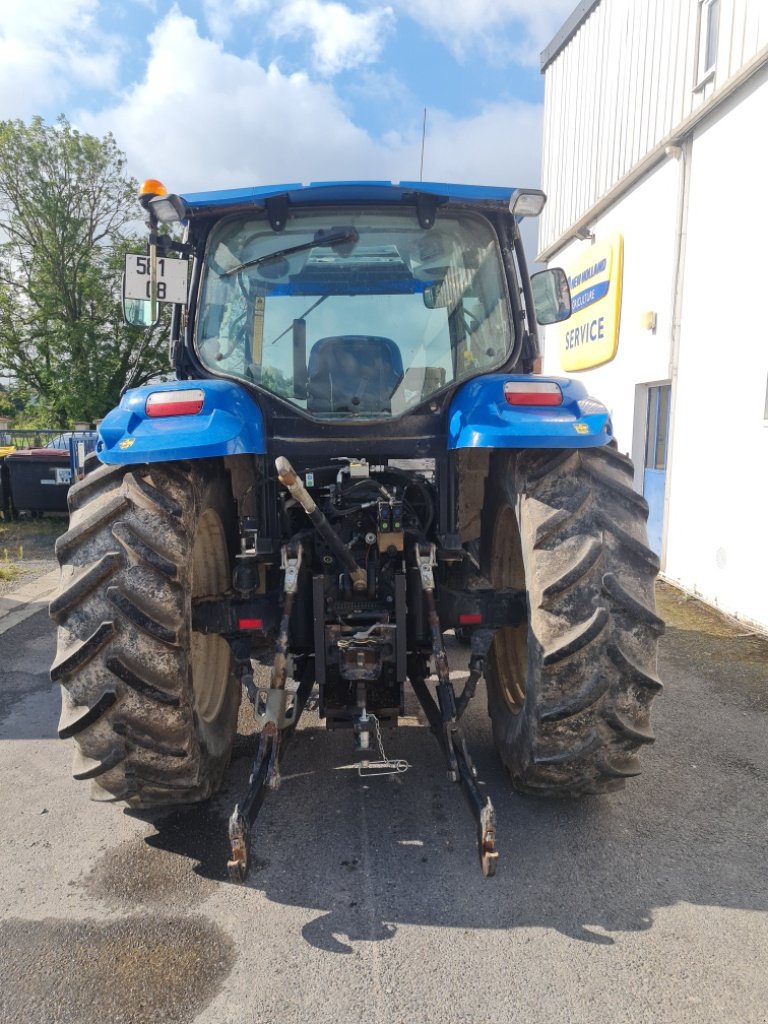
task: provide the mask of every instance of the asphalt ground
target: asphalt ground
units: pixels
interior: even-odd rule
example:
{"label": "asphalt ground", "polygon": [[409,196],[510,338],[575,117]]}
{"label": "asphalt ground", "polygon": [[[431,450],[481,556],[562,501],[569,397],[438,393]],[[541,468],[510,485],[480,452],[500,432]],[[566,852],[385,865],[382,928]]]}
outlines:
{"label": "asphalt ground", "polygon": [[[246,715],[224,791],[208,805],[144,821],[115,805],[89,802],[87,785],[69,777],[73,743],[55,738],[60,698],[47,680],[55,636],[42,599],[0,637],[0,865],[0,1022],[261,1024],[443,1024],[690,1022],[749,1024],[768,1021],[768,641],[667,590],[660,603],[670,625],[661,645],[660,674],[667,687],[656,703],[657,744],[644,754],[645,773],[619,794],[572,803],[537,801],[512,794],[492,747],[481,689],[466,718],[472,751],[497,812],[500,865],[496,879],[483,880],[477,863],[473,823],[457,786],[449,784],[437,742],[416,721],[396,734],[383,734],[387,752],[413,766],[402,776],[366,780],[342,766],[353,761],[349,735],[328,733],[309,713],[283,763],[283,788],[267,798],[253,841],[255,868],[245,888],[226,881],[226,818],[247,777],[251,723]],[[467,652],[448,640],[458,684]]]}

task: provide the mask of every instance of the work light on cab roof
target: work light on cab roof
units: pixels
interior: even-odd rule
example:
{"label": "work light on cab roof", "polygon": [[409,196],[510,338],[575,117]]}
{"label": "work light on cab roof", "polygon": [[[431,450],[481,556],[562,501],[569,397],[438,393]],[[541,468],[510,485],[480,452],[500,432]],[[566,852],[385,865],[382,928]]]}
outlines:
{"label": "work light on cab roof", "polygon": [[510,214],[519,218],[528,217],[538,217],[542,211],[547,199],[546,195],[542,190],[528,189],[515,189],[510,198],[509,205]]}

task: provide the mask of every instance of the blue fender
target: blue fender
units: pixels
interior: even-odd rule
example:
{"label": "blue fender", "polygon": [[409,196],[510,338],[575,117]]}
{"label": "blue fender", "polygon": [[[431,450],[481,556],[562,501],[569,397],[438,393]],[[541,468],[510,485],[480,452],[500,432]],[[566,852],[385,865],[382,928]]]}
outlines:
{"label": "blue fender", "polygon": [[[100,443],[98,453],[102,462],[112,465],[147,463],[185,459],[194,459],[241,454],[262,454],[266,452],[263,414],[259,407],[242,386],[226,380],[191,380],[149,385],[127,391],[123,396],[119,406],[108,414],[99,426]],[[191,391],[203,391],[204,399],[201,411],[195,414],[152,417],[147,415],[145,405],[150,394]]]}
{"label": "blue fender", "polygon": [[[499,374],[493,374],[474,379],[459,389],[454,396],[449,410],[448,429],[448,449],[475,448],[577,448],[601,446],[612,440],[613,432],[609,413],[605,406],[590,397],[581,381],[562,378]],[[558,406],[512,406],[505,399],[503,386],[506,381],[554,381],[562,390],[563,402]]]}

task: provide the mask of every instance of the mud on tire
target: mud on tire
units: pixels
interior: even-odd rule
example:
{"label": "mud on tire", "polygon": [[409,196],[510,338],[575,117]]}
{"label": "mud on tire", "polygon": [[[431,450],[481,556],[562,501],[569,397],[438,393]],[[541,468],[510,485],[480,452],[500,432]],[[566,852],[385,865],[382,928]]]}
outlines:
{"label": "mud on tire", "polygon": [[664,623],[655,615],[654,582],[660,566],[646,539],[647,503],[632,489],[633,463],[610,446],[574,451],[498,453],[492,462],[485,511],[485,535],[492,540],[486,551],[486,568],[495,587],[528,588],[528,619],[519,626],[497,632],[487,667],[488,699],[495,743],[518,791],[551,796],[576,796],[618,788],[641,771],[638,750],[655,739],[650,723],[650,704],[662,686],[656,674],[656,647]]}
{"label": "mud on tire", "polygon": [[230,576],[228,544],[231,499],[221,463],[209,459],[204,466],[178,463],[128,467],[100,467],[69,491],[70,527],[55,545],[62,572],[60,591],[49,609],[58,626],[57,652],[50,676],[63,687],[59,736],[76,740],[73,774],[79,780],[93,780],[93,797],[124,800],[139,807],[203,800],[218,788],[232,749],[241,689],[234,677],[229,645],[221,638],[191,632],[192,598],[219,595],[228,589]]}

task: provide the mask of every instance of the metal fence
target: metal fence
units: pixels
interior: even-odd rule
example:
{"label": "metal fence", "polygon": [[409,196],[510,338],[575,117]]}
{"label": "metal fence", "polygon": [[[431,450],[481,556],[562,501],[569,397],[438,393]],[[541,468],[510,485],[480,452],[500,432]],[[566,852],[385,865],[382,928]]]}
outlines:
{"label": "metal fence", "polygon": [[0,433],[0,447],[14,447],[18,449],[22,449],[46,447],[49,442],[69,431],[42,429],[2,429]]}

